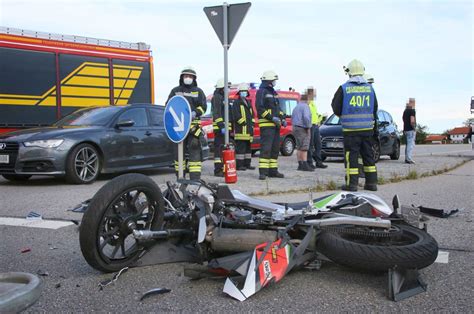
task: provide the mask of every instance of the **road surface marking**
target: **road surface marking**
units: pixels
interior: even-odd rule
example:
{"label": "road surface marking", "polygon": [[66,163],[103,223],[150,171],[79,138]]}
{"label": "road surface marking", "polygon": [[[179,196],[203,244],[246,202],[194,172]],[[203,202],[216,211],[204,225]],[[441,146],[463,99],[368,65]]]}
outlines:
{"label": "road surface marking", "polygon": [[0,225],[12,226],[27,227],[32,228],[53,229],[55,230],[67,226],[74,225],[72,222],[68,221],[49,220],[39,219],[30,219],[18,218],[4,217],[0,217]]}

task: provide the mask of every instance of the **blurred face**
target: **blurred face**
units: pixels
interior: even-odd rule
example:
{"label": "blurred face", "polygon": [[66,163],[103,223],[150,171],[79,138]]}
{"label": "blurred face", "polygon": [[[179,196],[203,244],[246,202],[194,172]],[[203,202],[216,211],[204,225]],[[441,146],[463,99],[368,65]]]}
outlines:
{"label": "blurred face", "polygon": [[409,107],[410,107],[414,109],[415,107],[415,100],[414,98],[410,98],[408,103]]}

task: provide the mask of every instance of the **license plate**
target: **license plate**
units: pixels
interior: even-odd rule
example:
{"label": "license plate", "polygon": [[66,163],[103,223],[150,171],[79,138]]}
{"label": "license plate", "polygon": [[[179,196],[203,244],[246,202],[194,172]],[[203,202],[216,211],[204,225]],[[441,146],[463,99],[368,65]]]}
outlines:
{"label": "license plate", "polygon": [[9,155],[0,155],[0,163],[3,163],[8,164],[9,162]]}
{"label": "license plate", "polygon": [[327,145],[328,148],[343,148],[343,143],[341,142],[328,142]]}

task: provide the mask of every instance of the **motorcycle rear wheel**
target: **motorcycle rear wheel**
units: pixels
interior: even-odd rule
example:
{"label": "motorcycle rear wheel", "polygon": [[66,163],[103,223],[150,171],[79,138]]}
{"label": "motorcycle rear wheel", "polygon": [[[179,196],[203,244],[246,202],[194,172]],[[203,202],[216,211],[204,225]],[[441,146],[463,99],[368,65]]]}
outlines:
{"label": "motorcycle rear wheel", "polygon": [[106,272],[114,272],[132,264],[139,258],[144,246],[136,241],[127,225],[131,222],[135,223],[137,230],[159,230],[163,224],[164,210],[164,201],[161,191],[154,181],[142,174],[125,174],[115,178],[103,186],[93,197],[83,217],[80,227],[79,235],[81,251],[88,264],[94,268]]}
{"label": "motorcycle rear wheel", "polygon": [[[339,233],[332,231],[322,231],[317,242],[317,250],[336,263],[345,266],[373,272],[385,271],[396,266],[400,268],[415,269],[422,269],[432,264],[436,260],[438,253],[438,245],[435,239],[430,235],[424,231],[409,225],[401,224],[394,225],[399,234],[392,237],[388,237],[384,239],[366,236],[362,236],[344,232]],[[347,226],[343,228],[354,228],[354,226]]]}

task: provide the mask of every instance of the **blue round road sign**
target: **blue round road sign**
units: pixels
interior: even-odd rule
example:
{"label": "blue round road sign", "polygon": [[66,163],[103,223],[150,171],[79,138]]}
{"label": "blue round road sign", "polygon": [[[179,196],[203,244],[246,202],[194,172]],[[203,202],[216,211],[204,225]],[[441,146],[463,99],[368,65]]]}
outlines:
{"label": "blue round road sign", "polygon": [[187,100],[182,96],[178,95],[172,97],[168,102],[165,108],[164,117],[164,124],[166,133],[168,137],[172,142],[177,143],[182,142],[187,135],[189,131],[191,123],[191,109],[189,104]]}

